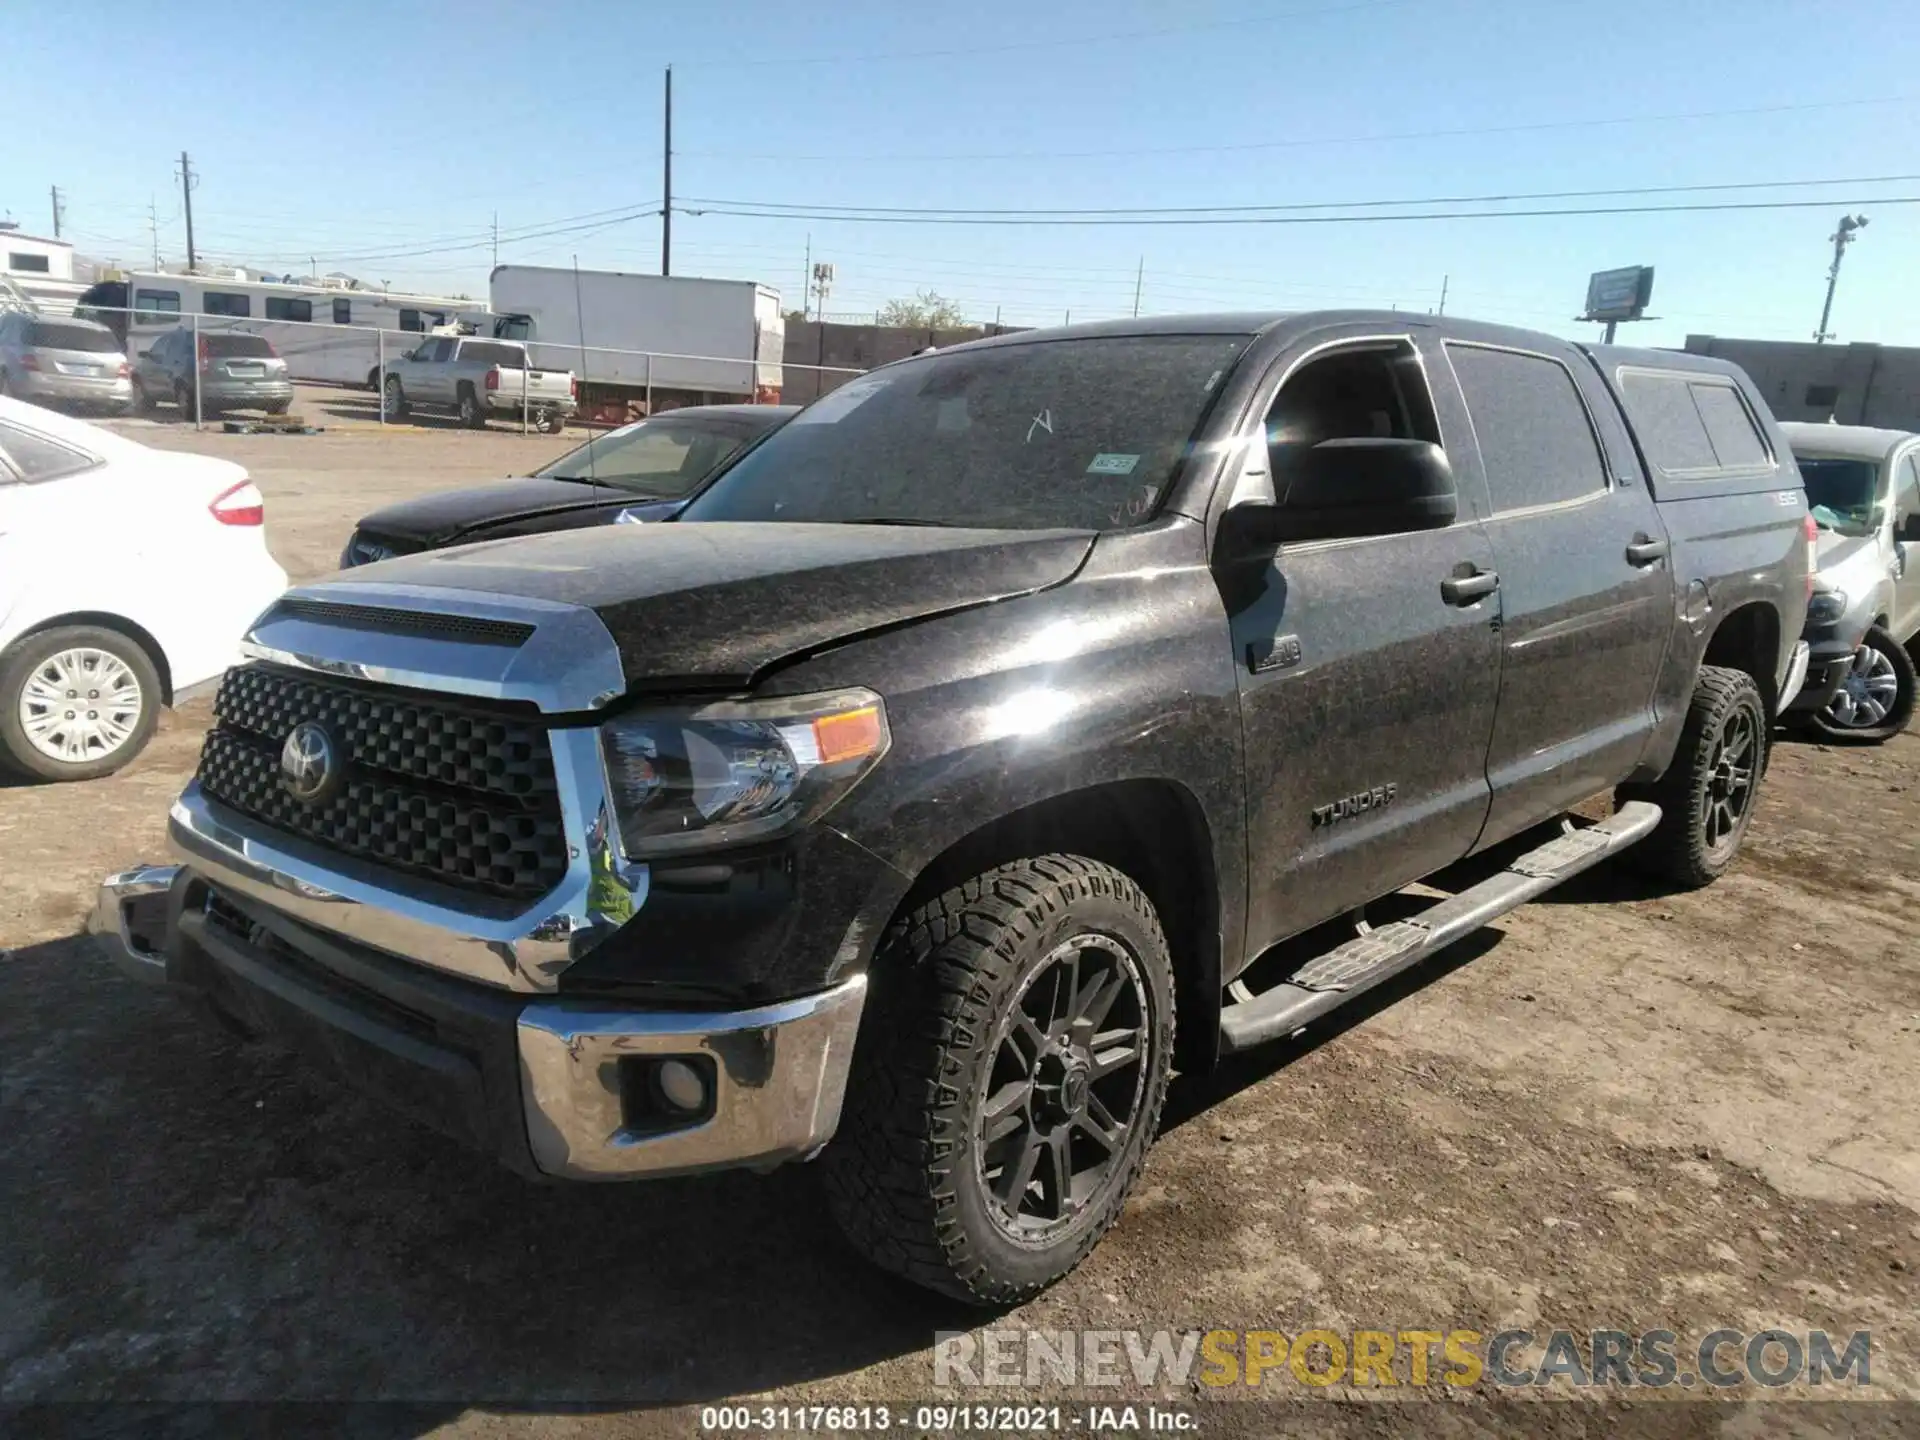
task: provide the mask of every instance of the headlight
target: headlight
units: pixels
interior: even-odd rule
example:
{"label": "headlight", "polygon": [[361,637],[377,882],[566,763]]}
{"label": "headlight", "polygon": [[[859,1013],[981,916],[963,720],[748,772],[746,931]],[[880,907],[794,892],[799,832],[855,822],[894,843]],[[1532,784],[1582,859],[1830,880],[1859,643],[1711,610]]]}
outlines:
{"label": "headlight", "polygon": [[1845,591],[1834,589],[1816,590],[1808,600],[1807,620],[1811,623],[1826,624],[1838,621],[1845,614],[1848,604],[1848,597]]}
{"label": "headlight", "polygon": [[601,741],[608,782],[625,851],[631,858],[712,848],[779,835],[816,818],[850,790],[884,755],[891,741],[882,700],[867,690],[847,690],[829,694],[713,704],[682,710],[643,710],[603,724]]}

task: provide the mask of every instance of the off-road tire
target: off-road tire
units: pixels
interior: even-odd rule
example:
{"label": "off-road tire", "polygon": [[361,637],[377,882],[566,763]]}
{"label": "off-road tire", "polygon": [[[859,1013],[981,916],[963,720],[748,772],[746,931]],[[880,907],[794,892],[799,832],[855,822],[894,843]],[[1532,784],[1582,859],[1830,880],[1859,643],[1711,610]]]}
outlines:
{"label": "off-road tire", "polygon": [[543,417],[540,428],[549,435],[558,435],[564,432],[565,424],[565,417],[556,411]]}
{"label": "off-road tire", "polygon": [[[838,1132],[821,1160],[822,1179],[831,1211],[851,1244],[880,1267],[927,1288],[973,1303],[1004,1304],[1030,1297],[1072,1270],[1116,1221],[1157,1129],[1170,1071],[1174,1036],[1173,964],[1151,902],[1130,878],[1109,866],[1082,857],[1054,854],[998,866],[957,886],[896,922],[880,948]],[[993,1221],[974,1157],[973,1106],[991,1072],[1000,1026],[1024,981],[1063,940],[1092,933],[1118,941],[1137,960],[1146,995],[1144,1077],[1132,1124],[1102,1188],[1061,1234],[1044,1244],[1018,1244]]]}
{"label": "off-road tire", "polygon": [[383,382],[380,394],[380,403],[386,419],[397,420],[405,418],[411,409],[405,396],[402,382],[397,375],[388,375]]}
{"label": "off-road tire", "polygon": [[[30,779],[60,782],[95,779],[123,768],[142,752],[155,730],[163,700],[162,686],[153,661],[142,646],[124,634],[98,626],[63,626],[36,633],[17,643],[0,658],[0,768]],[[38,751],[28,740],[19,715],[21,693],[33,671],[50,657],[77,648],[94,648],[114,655],[132,671],[141,689],[142,710],[131,735],[118,749],[100,759],[82,763],[65,763]]]}
{"label": "off-road tire", "polygon": [[[1743,671],[1704,665],[1700,669],[1679,744],[1666,773],[1650,784],[1620,787],[1619,800],[1648,800],[1662,807],[1662,819],[1651,834],[1622,855],[1631,868],[1683,888],[1700,888],[1718,878],[1735,860],[1757,805],[1760,782],[1767,760],[1768,730],[1765,702],[1753,677]],[[1705,834],[1714,781],[1713,769],[1721,739],[1739,715],[1751,724],[1754,737],[1751,789],[1734,828],[1718,845],[1709,845]]]}
{"label": "off-road tire", "polygon": [[1830,720],[1825,709],[1807,715],[1809,728],[1823,740],[1844,743],[1881,744],[1906,730],[1913,717],[1916,703],[1916,670],[1913,656],[1882,627],[1874,626],[1867,631],[1861,646],[1874,648],[1890,663],[1898,687],[1893,705],[1879,725],[1870,726],[1847,726]]}
{"label": "off-road tire", "polygon": [[487,413],[471,383],[461,382],[457,397],[457,411],[460,422],[464,427],[472,429],[485,429],[487,422]]}

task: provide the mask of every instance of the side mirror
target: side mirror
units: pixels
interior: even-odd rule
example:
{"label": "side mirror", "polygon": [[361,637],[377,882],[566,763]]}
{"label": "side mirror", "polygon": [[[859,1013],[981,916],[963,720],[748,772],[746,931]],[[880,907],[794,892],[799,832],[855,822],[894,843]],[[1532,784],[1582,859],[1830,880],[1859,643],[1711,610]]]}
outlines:
{"label": "side mirror", "polygon": [[1425,441],[1372,438],[1344,438],[1324,441],[1304,450],[1282,445],[1269,453],[1277,504],[1237,505],[1229,514],[1236,528],[1252,540],[1274,542],[1365,536],[1442,528],[1457,516],[1457,489],[1445,451]]}

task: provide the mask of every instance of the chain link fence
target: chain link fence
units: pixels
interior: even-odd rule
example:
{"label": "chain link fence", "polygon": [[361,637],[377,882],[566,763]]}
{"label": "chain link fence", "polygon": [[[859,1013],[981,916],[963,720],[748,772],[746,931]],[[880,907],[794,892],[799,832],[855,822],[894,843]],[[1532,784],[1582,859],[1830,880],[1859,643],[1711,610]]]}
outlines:
{"label": "chain link fence", "polygon": [[[533,364],[520,368],[518,422],[524,434],[543,400],[531,393],[528,369],[574,375],[577,423],[614,426],[685,405],[725,403],[780,403],[821,394],[871,367],[858,364],[794,364],[779,353],[778,331],[758,335],[756,355],[704,355],[539,341],[494,340],[479,329],[493,318],[477,311],[473,323],[450,317],[444,324],[400,329],[351,321],[353,294],[334,299],[335,320],[301,318],[328,304],[326,297],[292,304],[276,296],[278,314],[190,313],[136,301],[132,306],[82,305],[75,314],[107,324],[123,344],[139,411],[157,415],[168,411],[198,427],[226,411],[284,411],[296,400],[290,384],[332,387],[341,393],[325,402],[334,415],[398,424],[405,409],[407,363],[439,357],[441,344],[474,339],[525,350]],[[283,395],[272,379],[278,374],[290,383]]]}

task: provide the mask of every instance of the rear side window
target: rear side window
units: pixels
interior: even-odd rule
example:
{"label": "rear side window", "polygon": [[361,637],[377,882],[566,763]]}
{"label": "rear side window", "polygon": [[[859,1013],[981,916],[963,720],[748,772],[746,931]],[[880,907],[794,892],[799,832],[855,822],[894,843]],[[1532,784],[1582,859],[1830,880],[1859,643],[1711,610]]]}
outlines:
{"label": "rear side window", "polygon": [[312,305],[309,299],[273,296],[264,299],[265,318],[309,323],[312,319]]}
{"label": "rear side window", "polygon": [[182,312],[180,292],[145,289],[139,289],[135,291],[134,307],[137,319],[149,321],[161,318],[175,318]]}
{"label": "rear side window", "polygon": [[87,469],[97,463],[96,458],[44,436],[0,422],[0,451],[27,482],[42,482]]}
{"label": "rear side window", "polygon": [[1764,468],[1771,464],[1767,449],[1743,400],[1731,385],[1696,382],[1689,386],[1694,403],[1699,412],[1720,469],[1736,470]]}
{"label": "rear side window", "polygon": [[1753,416],[1735,386],[1717,377],[1664,372],[1624,371],[1619,376],[1622,399],[1650,463],[1665,476],[1708,478],[1727,472],[1771,469],[1772,461]]}
{"label": "rear side window", "polygon": [[461,360],[510,368],[521,368],[523,361],[522,352],[510,345],[488,342],[463,342],[458,355]]}
{"label": "rear side window", "polygon": [[26,343],[38,347],[92,353],[114,353],[120,348],[111,332],[88,325],[43,321],[32,322]]}
{"label": "rear side window", "polygon": [[1446,348],[1467,404],[1482,457],[1495,513],[1569,501],[1606,491],[1606,468],[1590,418],[1571,373],[1557,360],[1544,356],[1451,343]]}
{"label": "rear side window", "polygon": [[250,316],[250,297],[243,294],[209,291],[203,295],[203,314],[244,318]]}
{"label": "rear side window", "polygon": [[269,342],[263,338],[247,334],[223,333],[202,335],[201,342],[210,356],[217,358],[271,358],[275,353]]}

